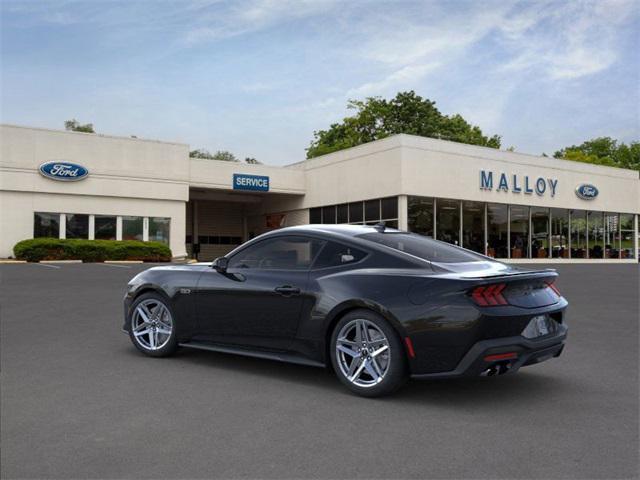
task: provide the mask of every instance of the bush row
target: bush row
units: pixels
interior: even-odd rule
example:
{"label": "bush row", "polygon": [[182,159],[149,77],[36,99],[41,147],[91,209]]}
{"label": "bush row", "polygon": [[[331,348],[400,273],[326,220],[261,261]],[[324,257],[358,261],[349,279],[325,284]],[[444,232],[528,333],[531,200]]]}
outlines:
{"label": "bush row", "polygon": [[157,242],[102,240],[37,238],[20,241],[15,245],[13,250],[16,258],[33,262],[44,260],[81,260],[85,262],[99,262],[107,260],[132,260],[156,262],[170,261],[172,256],[170,248],[165,244]]}

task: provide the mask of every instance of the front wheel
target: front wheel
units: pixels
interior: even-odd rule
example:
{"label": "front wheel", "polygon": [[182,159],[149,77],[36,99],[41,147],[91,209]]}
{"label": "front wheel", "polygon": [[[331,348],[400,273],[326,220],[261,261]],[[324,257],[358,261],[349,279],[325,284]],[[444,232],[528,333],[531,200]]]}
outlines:
{"label": "front wheel", "polygon": [[373,312],[366,310],[358,310],[349,313],[338,322],[332,334],[331,349],[331,358],[334,369],[340,381],[348,387],[353,392],[363,396],[374,397],[390,394],[396,390],[407,380],[407,369],[404,349],[396,332],[384,318]]}
{"label": "front wheel", "polygon": [[132,342],[140,351],[150,356],[161,357],[174,353],[177,348],[176,324],[169,301],[157,293],[146,293],[137,298],[131,307],[129,335]]}

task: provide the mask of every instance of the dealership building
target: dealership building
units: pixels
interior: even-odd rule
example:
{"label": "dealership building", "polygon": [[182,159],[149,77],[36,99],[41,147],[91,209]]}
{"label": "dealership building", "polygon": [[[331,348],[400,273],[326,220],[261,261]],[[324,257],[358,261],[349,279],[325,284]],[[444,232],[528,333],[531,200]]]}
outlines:
{"label": "dealership building", "polygon": [[13,256],[12,248],[19,240],[41,237],[158,241],[168,243],[175,258],[194,257],[207,261],[224,254],[244,241],[266,231],[280,227],[313,223],[375,224],[382,221],[391,226],[420,233],[500,259],[517,262],[591,262],[614,263],[638,261],[638,215],[640,211],[640,180],[638,171],[599,166],[408,135],[399,135],[281,167],[190,158],[188,144],[6,125],[0,125],[0,259]]}

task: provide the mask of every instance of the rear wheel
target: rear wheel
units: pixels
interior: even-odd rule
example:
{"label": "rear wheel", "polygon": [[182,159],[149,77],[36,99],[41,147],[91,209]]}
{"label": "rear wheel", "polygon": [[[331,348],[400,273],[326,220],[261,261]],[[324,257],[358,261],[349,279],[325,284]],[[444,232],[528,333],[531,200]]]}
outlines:
{"label": "rear wheel", "polygon": [[142,352],[150,356],[162,357],[172,354],[177,348],[177,341],[175,320],[169,302],[162,296],[156,293],[148,293],[140,296],[133,304],[130,319],[129,335],[134,345]]}
{"label": "rear wheel", "polygon": [[366,310],[358,310],[349,313],[338,322],[332,334],[331,347],[331,358],[334,369],[340,381],[352,391],[360,395],[372,397],[390,394],[399,388],[405,381],[407,376],[405,354],[400,339],[395,331],[385,319],[376,313]]}

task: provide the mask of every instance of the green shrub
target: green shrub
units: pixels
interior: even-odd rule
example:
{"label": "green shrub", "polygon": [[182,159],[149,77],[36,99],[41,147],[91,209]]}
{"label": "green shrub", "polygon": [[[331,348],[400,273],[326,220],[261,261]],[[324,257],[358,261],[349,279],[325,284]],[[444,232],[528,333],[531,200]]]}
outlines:
{"label": "green shrub", "polygon": [[36,238],[21,241],[16,244],[13,250],[16,258],[33,262],[44,260],[81,260],[85,262],[99,262],[107,260],[137,260],[155,262],[171,261],[171,251],[167,245],[157,242],[147,242],[127,240],[123,241],[107,240],[64,239],[50,238]]}

